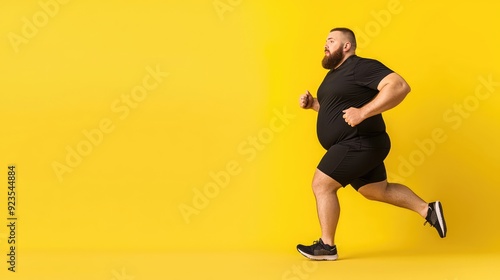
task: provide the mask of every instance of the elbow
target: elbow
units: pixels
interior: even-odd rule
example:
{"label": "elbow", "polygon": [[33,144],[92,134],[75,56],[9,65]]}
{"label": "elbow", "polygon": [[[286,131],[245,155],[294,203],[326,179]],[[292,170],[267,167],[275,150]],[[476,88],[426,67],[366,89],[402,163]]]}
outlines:
{"label": "elbow", "polygon": [[402,82],[400,86],[400,90],[403,95],[405,96],[411,92],[411,87],[407,84],[409,83],[403,82]]}
{"label": "elbow", "polygon": [[406,83],[405,90],[405,95],[409,94],[411,91],[411,87],[407,84]]}

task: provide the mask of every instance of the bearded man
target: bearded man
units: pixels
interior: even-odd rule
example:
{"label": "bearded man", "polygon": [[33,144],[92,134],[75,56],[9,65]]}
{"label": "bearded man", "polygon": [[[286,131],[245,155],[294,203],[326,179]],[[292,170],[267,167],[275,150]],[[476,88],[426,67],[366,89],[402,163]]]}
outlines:
{"label": "bearded man", "polygon": [[335,234],[340,213],[340,208],[337,191],[349,184],[362,195],[368,199],[387,203],[414,211],[422,217],[436,229],[441,238],[446,237],[447,229],[443,213],[442,204],[438,201],[427,203],[406,186],[396,183],[388,183],[384,161],[390,150],[391,144],[382,115],[382,113],[400,104],[410,91],[410,87],[404,79],[379,61],[360,57],[355,54],[356,46],[355,34],[349,28],[335,28],[330,31],[324,49],[323,67],[329,70],[319,88],[315,99],[308,91],[299,98],[300,107],[318,112],[317,123],[317,134],[320,144],[327,150],[318,165],[313,177],[312,187],[315,198],[321,233],[321,238],[310,245],[297,245],[297,250],[307,258],[315,260],[336,260],[338,256],[335,240]]}

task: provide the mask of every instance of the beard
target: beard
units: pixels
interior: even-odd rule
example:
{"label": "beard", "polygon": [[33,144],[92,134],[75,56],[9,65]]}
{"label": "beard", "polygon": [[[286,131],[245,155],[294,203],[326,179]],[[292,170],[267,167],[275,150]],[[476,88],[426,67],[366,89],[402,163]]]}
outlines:
{"label": "beard", "polygon": [[322,66],[326,69],[330,70],[334,69],[339,66],[340,62],[341,63],[345,56],[342,50],[343,49],[339,47],[338,49],[328,55],[325,55],[323,59],[322,60]]}

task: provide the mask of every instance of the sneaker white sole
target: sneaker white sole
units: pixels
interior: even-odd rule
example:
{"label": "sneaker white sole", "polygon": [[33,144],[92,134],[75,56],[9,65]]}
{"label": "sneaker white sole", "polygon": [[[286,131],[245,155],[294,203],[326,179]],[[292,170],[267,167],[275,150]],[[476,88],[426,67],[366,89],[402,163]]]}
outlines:
{"label": "sneaker white sole", "polygon": [[308,258],[312,260],[325,261],[333,261],[338,259],[338,254],[332,255],[325,255],[317,256],[308,254],[299,250],[298,249],[299,253],[300,253],[307,258]]}
{"label": "sneaker white sole", "polygon": [[436,201],[434,205],[434,206],[438,220],[439,225],[441,230],[442,230],[442,236],[440,237],[444,238],[446,235],[447,230],[446,227],[443,216],[442,206],[440,202],[438,201]]}

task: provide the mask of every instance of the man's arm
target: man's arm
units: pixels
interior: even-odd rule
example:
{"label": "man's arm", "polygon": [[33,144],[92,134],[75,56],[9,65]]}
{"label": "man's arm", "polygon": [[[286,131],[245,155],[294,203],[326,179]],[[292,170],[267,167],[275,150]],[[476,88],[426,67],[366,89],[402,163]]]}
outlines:
{"label": "man's arm", "polygon": [[391,73],[381,80],[377,88],[380,91],[374,99],[360,108],[351,108],[344,110],[344,118],[350,126],[356,126],[364,120],[368,118],[386,111],[393,108],[402,102],[410,91],[410,87],[402,77],[396,73]]}
{"label": "man's arm", "polygon": [[306,91],[306,93],[300,96],[299,101],[299,106],[304,109],[312,109],[318,112],[320,107],[318,100],[311,95],[309,91]]}

